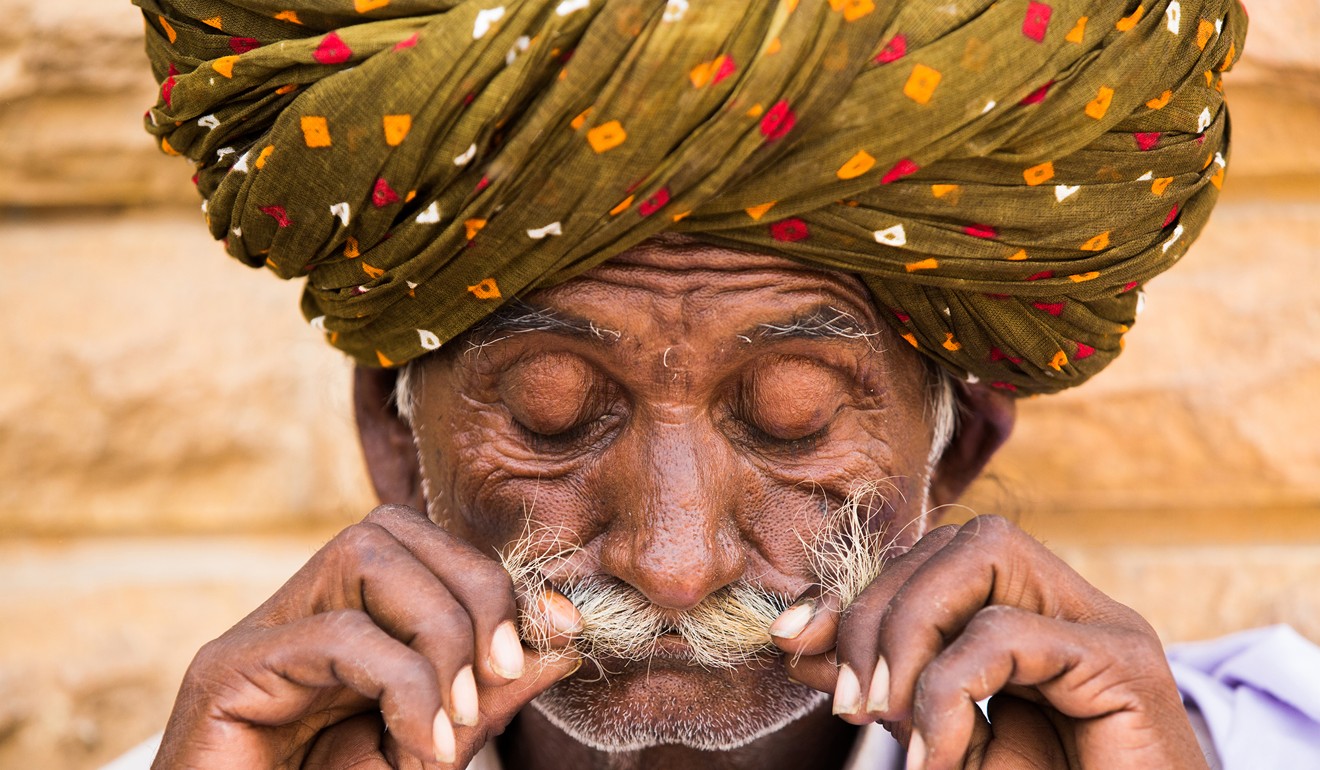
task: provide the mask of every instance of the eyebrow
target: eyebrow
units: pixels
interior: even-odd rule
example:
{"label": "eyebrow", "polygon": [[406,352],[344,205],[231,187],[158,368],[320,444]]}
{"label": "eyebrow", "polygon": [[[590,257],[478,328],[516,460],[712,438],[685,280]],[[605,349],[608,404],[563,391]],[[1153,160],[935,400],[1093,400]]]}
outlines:
{"label": "eyebrow", "polygon": [[808,339],[863,340],[868,342],[881,333],[869,328],[853,314],[830,305],[819,305],[783,323],[768,322],[759,324],[753,329],[737,336],[748,343],[765,340]]}
{"label": "eyebrow", "polygon": [[[622,338],[621,332],[599,326],[587,319],[562,311],[520,300],[513,300],[488,316],[472,328],[467,339],[469,353],[520,334],[533,333],[551,333],[596,343],[612,343]],[[736,336],[746,343],[799,339],[818,340],[866,341],[871,346],[870,340],[881,333],[869,328],[853,314],[826,303],[807,310],[782,323],[764,322]]]}
{"label": "eyebrow", "polygon": [[471,329],[468,338],[469,351],[477,350],[516,335],[537,332],[545,332],[597,342],[612,342],[622,338],[620,332],[598,326],[592,321],[541,305],[532,304],[522,300],[513,300],[482,320]]}

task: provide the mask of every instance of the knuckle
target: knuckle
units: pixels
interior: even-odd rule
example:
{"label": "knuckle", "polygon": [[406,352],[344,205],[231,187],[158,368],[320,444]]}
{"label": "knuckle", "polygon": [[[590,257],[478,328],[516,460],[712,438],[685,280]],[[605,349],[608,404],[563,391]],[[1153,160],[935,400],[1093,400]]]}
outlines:
{"label": "knuckle", "polygon": [[912,711],[917,721],[930,723],[932,715],[943,708],[949,691],[947,665],[939,661],[932,661],[919,676],[913,690]]}
{"label": "knuckle", "polygon": [[1099,594],[1104,601],[1098,601],[1095,611],[1101,618],[1101,622],[1128,630],[1132,633],[1148,638],[1157,639],[1158,634],[1146,619],[1138,611],[1103,594]]}
{"label": "knuckle", "polygon": [[224,636],[203,645],[194,656],[185,674],[185,681],[194,681],[204,678],[209,677],[211,673],[220,667],[221,663],[229,658],[229,645]]}
{"label": "knuckle", "polygon": [[927,700],[941,689],[942,684],[948,676],[951,667],[947,659],[941,657],[937,657],[925,666],[918,677],[914,692],[918,700]]}
{"label": "knuckle", "polygon": [[382,504],[374,509],[364,518],[363,522],[378,525],[388,529],[390,524],[406,519],[415,519],[419,515],[417,511],[407,506],[396,504]]}
{"label": "knuckle", "polygon": [[460,609],[452,612],[439,613],[429,618],[426,627],[420,633],[425,641],[443,644],[447,651],[464,656],[470,656],[475,642],[475,636],[470,619]]}
{"label": "knuckle", "polygon": [[928,727],[938,724],[958,710],[974,702],[968,688],[968,683],[963,680],[964,671],[950,662],[938,658],[928,665],[918,678],[913,690],[912,708],[915,721]]}
{"label": "knuckle", "polygon": [[1134,632],[1113,633],[1106,641],[1106,649],[1110,662],[1103,670],[1103,676],[1097,676],[1091,686],[1097,690],[1095,698],[1110,701],[1110,709],[1141,709],[1143,704],[1167,701],[1177,698],[1177,687],[1162,651],[1153,648],[1149,640]]}
{"label": "knuckle", "polygon": [[980,609],[973,618],[973,622],[1000,624],[1009,622],[1021,613],[1021,610],[1010,605],[1000,604],[991,604]]}
{"label": "knuckle", "polygon": [[368,565],[377,562],[385,555],[393,551],[397,544],[392,535],[384,528],[374,523],[364,522],[349,527],[336,536],[331,545],[336,562],[356,573]]}
{"label": "knuckle", "polygon": [[239,672],[245,669],[251,657],[250,647],[240,639],[232,639],[228,634],[203,645],[197,652],[184,675],[180,691],[180,701],[184,700],[185,692],[187,701],[195,705],[222,702],[236,691],[237,684],[244,679]]}
{"label": "knuckle", "polygon": [[468,582],[475,592],[480,593],[491,602],[490,606],[494,609],[507,610],[513,606],[513,598],[515,589],[511,576],[502,568],[493,562],[488,562],[477,566],[472,572]]}
{"label": "knuckle", "polygon": [[401,694],[412,693],[419,693],[438,694],[439,690],[437,673],[432,665],[423,657],[419,655],[403,658],[392,683]]}
{"label": "knuckle", "polygon": [[922,539],[934,539],[938,540],[949,539],[956,535],[961,528],[958,524],[946,524],[929,531]]}
{"label": "knuckle", "polygon": [[350,638],[376,632],[378,628],[369,615],[362,611],[353,609],[338,609],[323,613],[319,616],[320,624],[324,631],[337,635],[343,638]]}
{"label": "knuckle", "polygon": [[963,526],[963,530],[972,532],[979,538],[995,543],[1000,543],[1015,539],[1021,534],[1017,526],[1002,515],[994,514],[983,514],[977,516]]}
{"label": "knuckle", "polygon": [[1165,664],[1166,658],[1160,640],[1152,634],[1147,634],[1137,630],[1127,629],[1118,629],[1110,636],[1111,653],[1116,659],[1130,661],[1139,665],[1143,663],[1148,664],[1155,661],[1159,662],[1161,669]]}
{"label": "knuckle", "polygon": [[961,646],[984,649],[986,645],[995,646],[1003,643],[1021,630],[1024,611],[1011,606],[995,604],[985,607],[977,611],[968,622],[960,637],[962,641]]}
{"label": "knuckle", "polygon": [[1021,610],[1008,605],[992,604],[977,611],[968,624],[965,632],[976,634],[991,634],[1001,631],[1014,624]]}

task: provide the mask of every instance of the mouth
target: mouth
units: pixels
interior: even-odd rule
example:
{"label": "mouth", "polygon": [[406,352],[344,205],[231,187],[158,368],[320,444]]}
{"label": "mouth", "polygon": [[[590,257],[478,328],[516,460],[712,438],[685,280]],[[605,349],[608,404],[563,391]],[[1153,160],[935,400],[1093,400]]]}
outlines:
{"label": "mouth", "polygon": [[775,666],[782,658],[782,653],[771,645],[756,651],[744,651],[737,661],[730,660],[714,665],[687,639],[676,630],[671,628],[655,636],[641,654],[624,657],[609,654],[589,657],[605,675],[615,675],[633,671],[644,671],[666,670],[701,672],[707,674],[721,672],[727,675],[740,670],[763,669]]}
{"label": "mouth", "polygon": [[689,642],[680,635],[677,629],[672,627],[666,629],[655,638],[652,658],[673,659],[688,663],[694,662],[693,649]]}

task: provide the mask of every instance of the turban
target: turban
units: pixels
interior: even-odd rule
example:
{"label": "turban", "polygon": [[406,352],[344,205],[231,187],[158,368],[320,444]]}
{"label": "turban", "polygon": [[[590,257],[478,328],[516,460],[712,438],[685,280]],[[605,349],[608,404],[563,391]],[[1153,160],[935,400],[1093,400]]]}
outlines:
{"label": "turban", "polygon": [[960,376],[1020,394],[1056,391],[1083,381],[1118,355],[1145,282],[1178,261],[1207,220],[1225,171],[1229,131],[1221,77],[1241,52],[1247,18],[1235,0],[963,0],[346,0],[135,0],[147,17],[147,49],[162,90],[146,122],[164,151],[193,159],[210,229],[233,257],[286,278],[306,276],[302,310],[317,330],[363,365],[392,367],[436,349],[515,296],[566,280],[663,231],[860,275],[898,335]]}

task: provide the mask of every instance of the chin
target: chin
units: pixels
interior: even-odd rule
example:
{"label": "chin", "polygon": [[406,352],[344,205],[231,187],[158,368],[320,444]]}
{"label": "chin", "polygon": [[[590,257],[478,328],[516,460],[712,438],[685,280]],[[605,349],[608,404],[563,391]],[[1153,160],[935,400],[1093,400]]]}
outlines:
{"label": "chin", "polygon": [[555,686],[533,701],[533,706],[556,727],[580,743],[604,752],[635,751],[661,745],[676,745],[704,751],[727,751],[740,747],[781,729],[812,711],[828,698],[827,694],[789,681],[778,657],[735,669],[714,671],[701,669],[683,661],[657,658],[639,662],[598,664],[594,678],[590,662],[578,675]]}

